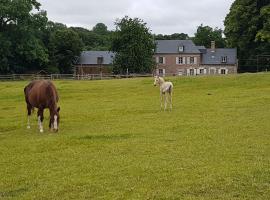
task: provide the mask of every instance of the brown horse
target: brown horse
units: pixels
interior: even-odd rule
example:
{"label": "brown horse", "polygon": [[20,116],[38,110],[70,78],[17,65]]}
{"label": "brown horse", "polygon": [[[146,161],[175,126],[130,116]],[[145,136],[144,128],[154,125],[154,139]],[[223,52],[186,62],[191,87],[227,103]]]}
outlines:
{"label": "brown horse", "polygon": [[27,105],[28,115],[28,123],[27,128],[30,128],[30,116],[32,111],[36,108],[38,109],[37,115],[38,117],[38,121],[40,132],[43,132],[43,128],[42,123],[44,118],[43,114],[44,108],[48,108],[50,112],[50,120],[49,127],[52,131],[56,132],[58,131],[59,119],[59,115],[60,107],[57,107],[57,103],[59,99],[56,88],[55,87],[52,82],[45,80],[35,80],[30,83],[24,88],[25,100]]}

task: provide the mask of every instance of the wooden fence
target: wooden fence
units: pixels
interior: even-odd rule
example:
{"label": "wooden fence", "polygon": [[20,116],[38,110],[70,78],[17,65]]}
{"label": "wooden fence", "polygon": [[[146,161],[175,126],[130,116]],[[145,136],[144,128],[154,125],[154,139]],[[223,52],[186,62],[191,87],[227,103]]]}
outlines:
{"label": "wooden fence", "polygon": [[95,80],[114,79],[126,78],[145,77],[150,77],[154,75],[150,74],[138,74],[120,75],[116,75],[96,74],[77,75],[71,74],[52,74],[48,75],[32,74],[13,74],[9,75],[0,75],[0,81],[10,81],[29,80],[37,80],[41,79],[54,80]]}

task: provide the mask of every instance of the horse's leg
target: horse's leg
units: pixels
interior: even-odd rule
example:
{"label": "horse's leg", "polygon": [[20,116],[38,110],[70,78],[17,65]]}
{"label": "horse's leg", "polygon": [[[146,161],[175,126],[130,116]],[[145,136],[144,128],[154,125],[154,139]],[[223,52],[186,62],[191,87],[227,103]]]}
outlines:
{"label": "horse's leg", "polygon": [[44,109],[40,108],[38,110],[38,123],[41,134],[43,131],[43,127],[42,123],[44,118],[43,114],[43,110]]}
{"label": "horse's leg", "polygon": [[172,111],[172,91],[169,93],[170,97],[170,108]]}
{"label": "horse's leg", "polygon": [[167,108],[167,96],[165,92],[164,95],[164,112]]}
{"label": "horse's leg", "polygon": [[32,108],[33,107],[29,104],[27,104],[27,113],[28,111],[27,116],[28,119],[27,120],[27,129],[30,129],[30,119]]}
{"label": "horse's leg", "polygon": [[163,107],[163,95],[161,91],[160,93],[160,107],[161,111]]}

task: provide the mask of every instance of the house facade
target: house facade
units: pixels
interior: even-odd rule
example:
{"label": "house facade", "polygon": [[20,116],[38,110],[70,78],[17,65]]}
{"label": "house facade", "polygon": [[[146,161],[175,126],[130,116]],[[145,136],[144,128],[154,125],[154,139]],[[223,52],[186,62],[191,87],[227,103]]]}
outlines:
{"label": "house facade", "polygon": [[75,66],[75,73],[80,75],[95,74],[110,74],[112,70],[112,65],[114,57],[114,53],[107,51],[83,51],[81,54],[77,63]]}
{"label": "house facade", "polygon": [[155,74],[162,76],[171,75],[182,75],[193,76],[197,75],[218,74],[228,74],[237,73],[237,54],[236,49],[221,48],[215,48],[215,42],[211,42],[211,48],[207,49],[203,46],[197,46],[190,40],[157,40],[156,42],[157,46],[156,51],[154,56],[156,61],[156,67]]}

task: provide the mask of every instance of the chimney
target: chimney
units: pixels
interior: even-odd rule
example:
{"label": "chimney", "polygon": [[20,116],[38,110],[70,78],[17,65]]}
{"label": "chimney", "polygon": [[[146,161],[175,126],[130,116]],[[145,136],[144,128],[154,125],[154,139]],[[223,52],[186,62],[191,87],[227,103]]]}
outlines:
{"label": "chimney", "polygon": [[211,52],[215,52],[215,41],[211,41]]}

